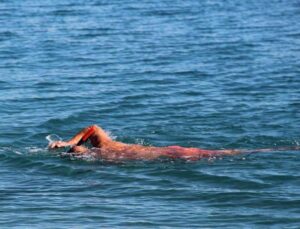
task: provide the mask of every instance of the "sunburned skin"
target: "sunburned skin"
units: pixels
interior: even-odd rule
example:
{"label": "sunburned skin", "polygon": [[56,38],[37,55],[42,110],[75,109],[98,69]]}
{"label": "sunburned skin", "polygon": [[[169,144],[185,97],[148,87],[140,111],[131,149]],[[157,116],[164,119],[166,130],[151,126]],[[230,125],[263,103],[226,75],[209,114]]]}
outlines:
{"label": "sunburned skin", "polygon": [[[174,159],[197,160],[204,158],[216,157],[218,156],[233,155],[241,153],[254,152],[268,152],[276,150],[299,150],[300,147],[293,147],[273,149],[242,150],[208,150],[197,148],[187,148],[179,146],[156,147],[148,146],[144,146],[136,144],[127,144],[112,140],[106,132],[101,127],[94,125],[83,129],[68,141],[57,141],[50,144],[48,148],[52,149],[71,146],[70,152],[80,154],[86,154],[92,152],[96,153],[102,160],[137,160],[141,159],[146,160],[152,160],[163,157]],[[78,146],[87,140],[89,140],[94,148],[90,149],[83,146]]]}

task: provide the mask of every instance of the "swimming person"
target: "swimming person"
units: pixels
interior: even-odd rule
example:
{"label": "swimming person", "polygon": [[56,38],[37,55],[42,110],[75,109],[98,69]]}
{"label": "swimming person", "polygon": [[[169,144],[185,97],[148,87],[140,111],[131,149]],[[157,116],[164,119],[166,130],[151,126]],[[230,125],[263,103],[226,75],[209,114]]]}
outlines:
{"label": "swimming person", "polygon": [[[195,160],[226,155],[235,155],[240,153],[259,152],[267,152],[281,150],[300,150],[299,146],[287,148],[268,149],[246,150],[236,150],[232,149],[226,150],[209,150],[197,148],[187,148],[179,146],[172,146],[160,147],[146,146],[135,144],[127,144],[112,140],[106,132],[100,127],[96,125],[92,125],[83,129],[68,141],[56,141],[49,144],[49,148],[52,149],[71,146],[69,152],[81,154],[92,152],[96,152],[98,156],[105,160],[118,160],[122,159],[133,160],[142,159],[151,160],[163,157],[175,159]],[[89,140],[93,148],[89,149],[81,145]]]}

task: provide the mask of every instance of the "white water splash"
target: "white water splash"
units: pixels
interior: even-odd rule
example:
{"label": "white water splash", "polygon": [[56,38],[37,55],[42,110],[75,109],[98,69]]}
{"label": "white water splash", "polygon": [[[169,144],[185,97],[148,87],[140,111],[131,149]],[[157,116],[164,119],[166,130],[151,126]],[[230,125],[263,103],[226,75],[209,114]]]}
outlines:
{"label": "white water splash", "polygon": [[32,147],[27,147],[25,148],[28,153],[32,154],[45,152],[46,149],[47,151],[47,148]]}
{"label": "white water splash", "polygon": [[111,131],[106,131],[108,130],[104,131],[107,133],[105,134],[109,134],[108,135],[112,140],[116,140],[117,138],[117,136],[113,135]]}
{"label": "white water splash", "polygon": [[59,136],[55,134],[52,134],[48,135],[45,137],[49,144],[50,144],[55,141],[62,141],[62,138]]}

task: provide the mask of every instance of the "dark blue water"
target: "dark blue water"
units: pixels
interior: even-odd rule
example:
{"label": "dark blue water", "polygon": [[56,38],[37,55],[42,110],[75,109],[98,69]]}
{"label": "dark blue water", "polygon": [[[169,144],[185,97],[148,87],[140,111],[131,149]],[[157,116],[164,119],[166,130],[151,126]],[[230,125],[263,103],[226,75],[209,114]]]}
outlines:
{"label": "dark blue water", "polygon": [[207,0],[167,1],[152,0],[146,1],[93,1],[51,0],[21,1],[0,1],[0,210],[0,227],[77,228],[95,228],[101,226],[106,228],[133,227],[230,228],[235,227],[300,228],[300,152],[287,151],[245,155],[195,162],[176,162],[172,161],[108,163],[90,158],[72,160],[60,157],[58,152],[48,152],[46,136],[55,133],[66,139],[86,125],[99,124],[119,141],[161,146],[176,145],[213,149],[230,148],[266,148],[298,145],[300,141],[300,4],[298,0],[282,1],[278,0],[228,1]]}

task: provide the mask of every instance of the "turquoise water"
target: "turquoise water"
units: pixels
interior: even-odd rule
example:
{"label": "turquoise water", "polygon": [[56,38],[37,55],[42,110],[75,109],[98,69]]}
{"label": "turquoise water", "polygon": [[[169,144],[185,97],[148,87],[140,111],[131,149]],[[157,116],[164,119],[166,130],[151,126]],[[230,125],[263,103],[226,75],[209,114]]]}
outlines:
{"label": "turquoise water", "polygon": [[85,126],[95,123],[103,127],[117,140],[125,142],[159,146],[174,145],[212,149],[243,148],[255,149],[298,145],[300,141],[300,23],[300,1],[259,0],[249,1],[157,1],[90,1],[54,0],[18,1],[0,2],[0,219],[1,227],[56,228],[93,228],[97,227],[114,228],[158,228],[200,228],[240,228],[300,228],[300,178],[299,174],[300,152],[289,151],[242,155],[198,162],[171,161],[108,163],[91,158],[75,159],[61,158],[58,152],[49,152],[46,148],[47,144],[46,135],[57,134],[65,140]]}

